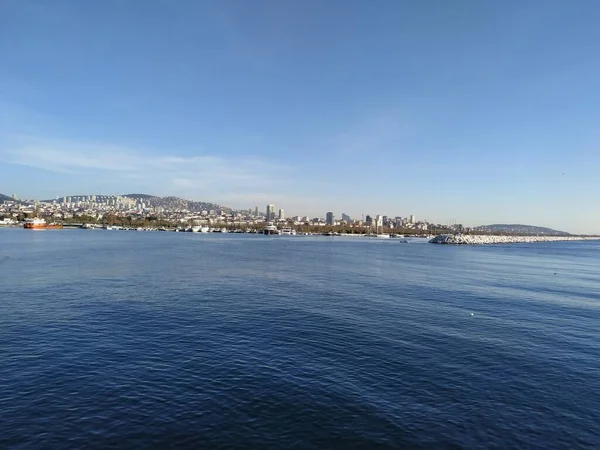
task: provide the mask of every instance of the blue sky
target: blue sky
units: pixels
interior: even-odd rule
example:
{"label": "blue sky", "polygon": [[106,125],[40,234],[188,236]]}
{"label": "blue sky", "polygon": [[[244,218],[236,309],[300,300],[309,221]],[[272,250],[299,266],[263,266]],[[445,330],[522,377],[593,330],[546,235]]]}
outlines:
{"label": "blue sky", "polygon": [[246,208],[273,203],[290,214],[322,216],[329,210],[356,216],[363,214],[410,215],[442,223],[452,220],[469,225],[503,222],[544,225],[575,232],[600,232],[600,71],[600,3],[596,1],[397,1],[216,1],[119,0],[91,1],[1,0],[0,5],[0,192],[29,198],[98,193],[144,193],[179,196]]}

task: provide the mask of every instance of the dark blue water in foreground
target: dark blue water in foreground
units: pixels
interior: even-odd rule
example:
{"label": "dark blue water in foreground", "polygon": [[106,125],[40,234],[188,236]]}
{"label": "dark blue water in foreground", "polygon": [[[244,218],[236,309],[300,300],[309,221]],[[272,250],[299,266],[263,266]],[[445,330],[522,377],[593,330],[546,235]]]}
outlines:
{"label": "dark blue water in foreground", "polygon": [[600,243],[590,242],[463,247],[350,238],[286,237],[68,230],[37,231],[0,229],[0,264],[0,448],[230,448],[592,448],[600,446]]}

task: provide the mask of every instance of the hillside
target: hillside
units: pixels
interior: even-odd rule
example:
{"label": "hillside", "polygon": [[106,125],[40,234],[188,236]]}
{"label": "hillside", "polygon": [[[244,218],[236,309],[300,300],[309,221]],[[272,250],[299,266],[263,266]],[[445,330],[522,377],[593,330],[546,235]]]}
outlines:
{"label": "hillside", "polygon": [[162,207],[166,209],[185,209],[194,212],[217,210],[231,211],[231,208],[216,204],[211,202],[193,201],[171,196],[167,197],[159,197],[146,194],[141,194],[127,194],[123,196],[143,201],[146,205],[154,207]]}
{"label": "hillside", "polygon": [[567,236],[571,234],[566,232],[552,229],[551,228],[519,224],[492,224],[490,225],[484,225],[473,228],[477,231],[495,233],[502,233],[521,234],[536,235],[559,236]]}
{"label": "hillside", "polygon": [[[136,193],[122,195],[122,196],[140,201],[149,207],[162,207],[171,210],[188,210],[192,212],[197,212],[215,210],[231,211],[232,208],[227,207],[210,202],[194,201],[171,196],[169,197],[160,197],[146,194]],[[97,195],[96,196],[100,202],[109,197],[113,196]],[[65,196],[57,199],[59,203],[65,201]],[[80,197],[87,197],[84,195],[80,195],[76,196],[69,196],[73,198]],[[51,202],[55,200],[42,200],[42,202]],[[7,200],[11,200],[8,196]]]}
{"label": "hillside", "polygon": [[139,199],[145,200],[148,199],[156,199],[161,198],[156,196],[145,194],[126,194],[122,196],[138,200]]}
{"label": "hillside", "polygon": [[217,210],[228,210],[232,209],[224,206],[209,202],[195,201],[187,200],[172,196],[170,197],[154,197],[143,201],[153,206],[158,206],[173,210],[176,209],[185,209],[194,212]]}
{"label": "hillside", "polygon": [[9,201],[14,201],[12,197],[2,194],[0,194],[0,202]]}

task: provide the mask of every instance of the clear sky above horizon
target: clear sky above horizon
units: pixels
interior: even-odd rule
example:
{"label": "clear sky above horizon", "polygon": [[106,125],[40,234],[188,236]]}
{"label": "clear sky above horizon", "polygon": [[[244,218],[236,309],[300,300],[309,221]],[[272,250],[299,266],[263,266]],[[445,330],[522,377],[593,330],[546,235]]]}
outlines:
{"label": "clear sky above horizon", "polygon": [[323,216],[327,210],[339,215],[382,214],[472,225],[491,223],[525,223],[584,233],[600,232],[600,85],[600,2],[552,0],[487,2],[434,0],[425,2],[386,1],[214,1],[120,0],[90,1],[0,0],[0,193],[30,198],[85,194],[143,193],[178,196],[243,208],[273,204],[291,214]]}

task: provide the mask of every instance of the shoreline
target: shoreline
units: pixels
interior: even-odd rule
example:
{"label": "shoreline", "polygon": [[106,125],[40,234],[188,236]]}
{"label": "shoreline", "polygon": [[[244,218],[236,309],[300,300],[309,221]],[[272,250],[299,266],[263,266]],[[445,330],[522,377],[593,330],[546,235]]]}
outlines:
{"label": "shoreline", "polygon": [[[443,234],[434,236],[402,234],[394,235],[388,235],[386,239],[381,239],[381,236],[358,233],[298,232],[296,236],[301,237],[305,236],[320,237],[340,237],[363,238],[371,240],[382,240],[397,241],[409,239],[424,240],[429,243],[441,245],[482,245],[524,243],[553,242],[600,240],[600,236],[587,235],[583,236],[572,235],[564,236],[503,235]],[[149,227],[135,227],[112,226],[103,227],[98,225],[86,227],[70,225],[66,225],[60,229],[69,230],[75,230],[80,229],[108,231],[179,232],[187,233],[192,230],[181,228]],[[263,235],[261,231],[251,230],[214,228],[207,232],[199,232],[195,234],[242,234]],[[23,229],[22,225],[3,225],[0,229]],[[41,228],[34,231],[42,231],[47,228]]]}
{"label": "shoreline", "polygon": [[571,241],[600,240],[600,237],[576,236],[520,236],[498,235],[455,235],[448,234],[436,236],[427,242],[444,245],[482,245],[499,244],[522,243],[554,242]]}

